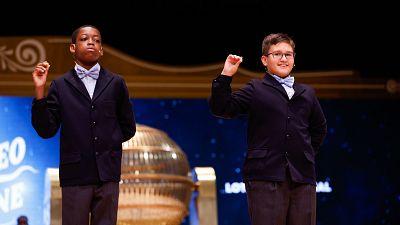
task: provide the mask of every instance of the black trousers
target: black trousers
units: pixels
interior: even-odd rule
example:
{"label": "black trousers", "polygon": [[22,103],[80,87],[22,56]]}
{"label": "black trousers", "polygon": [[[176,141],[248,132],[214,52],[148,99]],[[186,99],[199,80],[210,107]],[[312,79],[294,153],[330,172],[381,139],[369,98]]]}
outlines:
{"label": "black trousers", "polygon": [[77,186],[67,187],[62,187],[62,225],[115,225],[117,221],[118,200],[119,194],[119,183],[113,182],[107,182],[100,185]]}
{"label": "black trousers", "polygon": [[250,181],[245,183],[247,195],[251,225],[316,225],[316,186],[309,184],[305,184],[292,182],[288,173],[286,180],[284,182],[262,181]]}

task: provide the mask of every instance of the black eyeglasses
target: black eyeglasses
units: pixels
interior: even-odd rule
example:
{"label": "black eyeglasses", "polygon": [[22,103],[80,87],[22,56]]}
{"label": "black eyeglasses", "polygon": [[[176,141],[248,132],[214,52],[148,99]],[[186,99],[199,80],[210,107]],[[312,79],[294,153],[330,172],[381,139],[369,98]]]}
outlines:
{"label": "black eyeglasses", "polygon": [[285,56],[287,60],[288,59],[289,60],[294,59],[295,55],[295,53],[291,52],[284,53],[280,52],[274,52],[266,54],[266,56],[273,55],[271,56],[275,59],[282,59],[283,56]]}

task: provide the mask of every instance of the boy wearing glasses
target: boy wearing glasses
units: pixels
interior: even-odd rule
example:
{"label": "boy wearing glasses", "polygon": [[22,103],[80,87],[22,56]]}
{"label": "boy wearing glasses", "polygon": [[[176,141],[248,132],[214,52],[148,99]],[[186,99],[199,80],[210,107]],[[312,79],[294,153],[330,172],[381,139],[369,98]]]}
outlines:
{"label": "boy wearing glasses", "polygon": [[252,225],[316,225],[316,185],[315,156],[327,133],[327,123],[321,107],[313,89],[309,86],[294,82],[294,77],[290,75],[294,66],[295,50],[295,43],[287,34],[277,33],[266,36],[263,41],[261,61],[267,71],[263,79],[253,79],[240,89],[232,93],[230,85],[233,76],[237,71],[240,64],[243,60],[241,56],[229,55],[226,60],[221,74],[212,83],[212,91],[209,101],[210,110],[216,117],[234,118],[240,115],[247,115],[248,121],[247,137],[248,149],[243,168],[243,177],[246,188],[250,218]]}

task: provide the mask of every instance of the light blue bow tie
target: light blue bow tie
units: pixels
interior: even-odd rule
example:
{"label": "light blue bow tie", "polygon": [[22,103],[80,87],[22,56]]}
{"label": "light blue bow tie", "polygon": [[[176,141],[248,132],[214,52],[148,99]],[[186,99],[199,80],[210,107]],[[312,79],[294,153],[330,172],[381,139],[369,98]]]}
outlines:
{"label": "light blue bow tie", "polygon": [[289,76],[285,78],[281,78],[277,76],[275,76],[275,77],[279,83],[287,86],[288,87],[292,88],[294,83],[294,77],[290,76]]}
{"label": "light blue bow tie", "polygon": [[84,70],[78,67],[76,69],[77,74],[79,77],[81,79],[87,76],[91,77],[96,80],[98,79],[99,75],[99,71],[97,67],[95,67],[90,70]]}

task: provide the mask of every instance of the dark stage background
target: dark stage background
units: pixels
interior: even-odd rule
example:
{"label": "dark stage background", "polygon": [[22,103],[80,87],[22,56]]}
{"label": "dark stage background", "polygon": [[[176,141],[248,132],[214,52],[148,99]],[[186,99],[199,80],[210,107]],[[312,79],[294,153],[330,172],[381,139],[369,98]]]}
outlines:
{"label": "dark stage background", "polygon": [[304,2],[286,2],[266,0],[164,0],[128,1],[115,0],[103,2],[82,2],[59,1],[51,4],[35,1],[22,2],[16,1],[3,1],[2,6],[0,36],[61,35],[70,36],[74,29],[85,24],[95,25],[101,30],[104,43],[131,55],[151,62],[170,65],[199,65],[222,62],[230,52],[245,57],[241,67],[253,70],[264,71],[260,62],[261,50],[261,43],[265,35],[274,32],[284,32],[293,37],[296,43],[296,71],[331,70],[353,70],[368,78],[400,78],[400,69],[398,64],[400,57],[399,32],[394,32],[398,26],[398,7],[384,0],[378,2],[350,4],[343,1]]}

